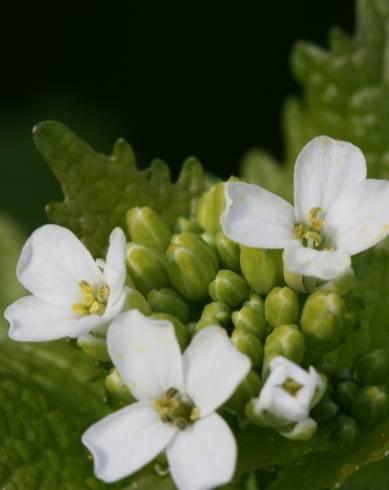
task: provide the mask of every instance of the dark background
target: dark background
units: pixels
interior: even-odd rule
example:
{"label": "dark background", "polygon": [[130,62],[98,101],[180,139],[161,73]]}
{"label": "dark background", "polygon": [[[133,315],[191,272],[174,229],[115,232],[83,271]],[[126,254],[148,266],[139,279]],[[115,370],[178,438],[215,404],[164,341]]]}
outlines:
{"label": "dark background", "polygon": [[53,200],[61,200],[61,191],[50,171],[32,145],[31,130],[35,123],[47,119],[61,120],[99,151],[110,153],[114,140],[120,136],[130,141],[136,152],[140,166],[146,166],[153,157],[161,157],[169,163],[175,176],[185,156],[195,154],[207,169],[224,177],[237,172],[240,158],[249,147],[260,146],[281,157],[280,111],[285,96],[300,92],[289,71],[288,57],[295,40],[306,39],[325,46],[330,27],[337,25],[352,33],[354,22],[354,0],[257,1],[254,7],[235,6],[232,10],[200,10],[184,2],[182,10],[150,9],[131,1],[94,2],[69,0],[61,2],[18,2],[1,15],[0,138],[0,163],[1,167],[0,208],[16,217],[29,231],[44,222],[44,204]]}

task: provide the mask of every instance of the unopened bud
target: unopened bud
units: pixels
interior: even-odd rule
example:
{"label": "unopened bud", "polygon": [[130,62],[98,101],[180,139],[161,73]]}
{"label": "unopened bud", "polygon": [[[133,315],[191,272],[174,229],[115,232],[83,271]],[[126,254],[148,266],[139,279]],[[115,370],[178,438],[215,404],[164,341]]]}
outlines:
{"label": "unopened bud", "polygon": [[183,233],[174,237],[167,251],[168,268],[170,280],[175,289],[187,299],[195,302],[205,300],[208,296],[208,285],[216,276],[218,269],[218,260],[216,254],[212,249],[199,235],[192,233]]}
{"label": "unopened bud", "polygon": [[127,258],[126,262],[129,273],[136,287],[142,294],[147,295],[148,292],[153,289],[160,289],[169,285],[169,278],[167,268],[166,259],[163,252],[158,249],[145,246],[133,243],[129,243],[127,249]]}
{"label": "unopened bud", "polygon": [[261,312],[258,308],[251,306],[250,301],[246,301],[243,306],[239,311],[234,311],[232,315],[232,321],[235,327],[235,328],[239,329],[263,339],[265,338],[267,331],[267,327],[264,314],[264,308]]}
{"label": "unopened bud", "polygon": [[91,334],[86,334],[81,336],[77,338],[77,343],[82,350],[90,357],[95,360],[102,362],[108,362],[110,359],[107,349],[106,342],[105,338],[100,338],[95,336]]}
{"label": "unopened bud", "polygon": [[239,305],[248,298],[249,292],[249,288],[243,277],[232,271],[226,269],[222,269],[217,274],[215,279],[209,285],[209,294],[213,300],[225,303],[232,307],[235,307]]}
{"label": "unopened bud", "polygon": [[354,446],[360,434],[360,431],[356,422],[353,418],[342,414],[335,419],[334,424],[334,428],[333,437],[341,449],[348,449]]}
{"label": "unopened bud", "polygon": [[220,260],[222,267],[236,272],[240,272],[240,249],[239,245],[227,238],[223,233],[220,232],[215,235],[215,246],[217,250]]}
{"label": "unopened bud", "polygon": [[152,319],[168,321],[173,325],[175,332],[176,337],[182,351],[184,351],[189,342],[189,329],[177,318],[172,315],[165,313],[155,313],[151,315]]}
{"label": "unopened bud", "polygon": [[386,388],[379,386],[366,386],[359,390],[352,407],[352,415],[360,425],[369,426],[373,426],[384,418],[387,414],[389,410],[389,398]]}
{"label": "unopened bud", "polygon": [[149,304],[143,295],[138,291],[134,289],[132,289],[128,292],[127,299],[127,303],[128,309],[138,309],[142,314],[146,316],[150,315],[152,311]]}
{"label": "unopened bud", "polygon": [[249,334],[239,329],[234,329],[231,336],[232,341],[238,350],[249,357],[251,361],[253,369],[257,369],[260,367],[263,357],[263,348],[262,343],[259,338],[251,334]]}
{"label": "unopened bud", "polygon": [[337,294],[340,296],[344,296],[349,292],[352,287],[354,283],[354,273],[351,268],[346,274],[339,278],[335,280],[327,282],[319,288],[320,290]]}
{"label": "unopened bud", "polygon": [[117,369],[113,367],[110,372],[105,379],[105,387],[108,392],[116,398],[122,401],[127,403],[131,403],[135,401],[135,399],[131,393],[128,387],[124,382]]}
{"label": "unopened bud", "polygon": [[309,349],[322,353],[331,351],[340,345],[344,338],[345,332],[345,327],[344,316],[346,308],[344,300],[337,294],[321,291],[313,294],[307,299],[303,309],[300,324]]}
{"label": "unopened bud", "polygon": [[282,356],[300,365],[304,357],[305,347],[305,342],[302,334],[296,325],[282,325],[275,328],[266,339],[264,350],[263,375],[261,376],[265,379],[268,375],[270,362],[277,356]]}
{"label": "unopened bud", "polygon": [[209,320],[214,321],[216,325],[227,326],[229,322],[231,315],[231,311],[230,307],[226,304],[221,302],[212,302],[206,305],[203,310],[201,315],[201,319],[205,319]]}
{"label": "unopened bud", "polygon": [[324,396],[319,402],[313,409],[311,413],[312,417],[319,423],[327,423],[333,419],[334,419],[338,412],[339,412],[339,408],[337,404],[328,396]]}
{"label": "unopened bud", "polygon": [[154,312],[167,313],[172,315],[179,319],[181,322],[186,323],[189,321],[190,312],[188,303],[181,295],[172,289],[168,288],[163,288],[160,290],[153,290],[148,293],[147,298],[149,304]]}
{"label": "unopened bud", "polygon": [[224,209],[225,204],[224,193],[224,183],[219,183],[212,186],[210,190],[203,194],[198,201],[196,213],[196,220],[205,231],[212,233],[216,233],[221,230],[220,220],[220,216]]}
{"label": "unopened bud", "polygon": [[287,287],[279,288],[281,287],[276,287],[268,294],[265,300],[265,317],[267,322],[273,327],[286,324],[294,324],[298,322],[300,309],[298,295],[295,291]]}
{"label": "unopened bud", "polygon": [[233,412],[239,415],[243,415],[244,413],[245,407],[251,398],[256,397],[260,391],[261,383],[259,375],[254,371],[250,371],[244,379],[238,386],[233,394],[223,407],[224,408]]}
{"label": "unopened bud", "polygon": [[168,247],[171,236],[171,231],[167,223],[152,209],[148,207],[133,207],[127,213],[126,220],[129,234],[133,242],[144,245],[164,250]]}
{"label": "unopened bud", "polygon": [[241,270],[243,275],[252,289],[259,294],[267,294],[276,286],[282,284],[283,280],[282,273],[282,258],[280,250],[258,249],[241,246],[240,261]]}
{"label": "unopened bud", "polygon": [[364,355],[358,359],[354,367],[353,376],[354,380],[361,386],[384,384],[388,378],[389,370],[389,362],[388,355],[384,349],[376,349]]}
{"label": "unopened bud", "polygon": [[200,233],[202,232],[202,228],[195,222],[188,219],[184,217],[178,217],[174,227],[174,231],[176,234],[180,234],[185,232],[194,233]]}
{"label": "unopened bud", "polygon": [[359,388],[357,384],[351,381],[345,381],[340,383],[336,387],[336,397],[337,401],[342,409],[344,411],[348,413],[350,412],[355,399],[359,391]]}

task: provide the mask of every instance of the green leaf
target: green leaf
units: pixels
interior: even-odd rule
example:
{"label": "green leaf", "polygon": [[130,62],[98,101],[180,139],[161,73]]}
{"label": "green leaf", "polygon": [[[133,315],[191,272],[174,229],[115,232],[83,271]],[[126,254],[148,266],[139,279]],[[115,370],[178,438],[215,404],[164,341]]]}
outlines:
{"label": "green leaf", "polygon": [[148,169],[141,171],[137,169],[133,150],[126,141],[119,139],[114,146],[112,157],[96,152],[61,123],[50,121],[39,123],[34,129],[34,139],[37,148],[49,164],[62,186],[65,198],[64,202],[51,204],[47,208],[47,214],[50,220],[72,230],[85,244],[95,257],[101,255],[110,233],[115,226],[124,226],[126,211],[133,206],[150,206],[159,212],[172,224],[178,215],[188,216],[193,212],[196,200],[205,190],[207,183],[200,164],[193,156],[185,161],[180,175],[176,183],[171,183],[169,167],[160,160],[155,160]]}
{"label": "green leaf", "polygon": [[341,488],[341,490],[377,490],[389,488],[389,462],[388,458],[382,459],[382,461],[370,464],[364,467],[349,479]]}

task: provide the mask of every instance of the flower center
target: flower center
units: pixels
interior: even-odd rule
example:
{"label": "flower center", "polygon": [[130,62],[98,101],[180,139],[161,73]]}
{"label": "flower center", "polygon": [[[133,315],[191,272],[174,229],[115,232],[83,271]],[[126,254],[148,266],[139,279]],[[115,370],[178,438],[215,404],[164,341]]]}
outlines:
{"label": "flower center", "polygon": [[200,415],[198,408],[194,406],[190,399],[181,395],[175,388],[169,388],[163,398],[154,400],[153,405],[159,415],[163,423],[171,423],[179,429],[184,430],[198,419]]}
{"label": "flower center", "polygon": [[323,239],[322,229],[324,224],[324,220],[319,216],[323,212],[320,207],[312,208],[309,214],[309,227],[301,223],[295,225],[295,237],[300,240],[302,240],[303,245],[309,248],[313,248],[318,249],[322,245]]}
{"label": "flower center", "polygon": [[302,387],[302,385],[296,381],[290,378],[289,378],[282,384],[282,388],[286,391],[292,396],[295,397],[299,391]]}
{"label": "flower center", "polygon": [[79,284],[82,296],[81,302],[77,302],[72,304],[72,310],[77,313],[83,316],[90,315],[90,314],[103,315],[105,311],[110,291],[109,287],[105,284],[102,284],[96,287],[92,287],[87,281],[82,280]]}

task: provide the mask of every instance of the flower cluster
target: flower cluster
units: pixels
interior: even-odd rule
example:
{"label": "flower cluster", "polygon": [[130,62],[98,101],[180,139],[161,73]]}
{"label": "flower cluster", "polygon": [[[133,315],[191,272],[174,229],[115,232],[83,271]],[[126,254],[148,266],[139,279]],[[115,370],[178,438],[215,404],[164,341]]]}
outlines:
{"label": "flower cluster", "polygon": [[379,350],[368,353],[341,375],[330,369],[327,355],[339,347],[360,325],[361,304],[352,294],[353,276],[351,257],[378,243],[389,234],[389,182],[366,179],[366,163],[360,150],[351,144],[319,136],[306,145],[298,157],[295,169],[295,207],[264,189],[235,179],[212,186],[200,199],[193,217],[179,217],[172,229],[156,211],[147,207],[130,209],[126,216],[129,241],[120,227],[112,231],[105,259],[95,259],[71,231],[56,225],[44,225],[31,235],[22,251],[17,268],[17,278],[31,294],[10,305],[5,312],[13,341],[44,341],[65,338],[77,339],[78,346],[107,369],[105,384],[108,393],[119,399],[121,408],[89,428],[81,439],[93,455],[96,476],[109,483],[130,475],[165,453],[169,471],[179,490],[210,489],[227,483],[233,479],[237,460],[237,444],[224,415],[232,412],[239,424],[254,424],[297,442],[312,438],[320,425],[331,424],[331,432],[346,446],[354,443],[361,425],[374,425],[389,409],[389,398],[381,383],[389,368],[385,353]]}

